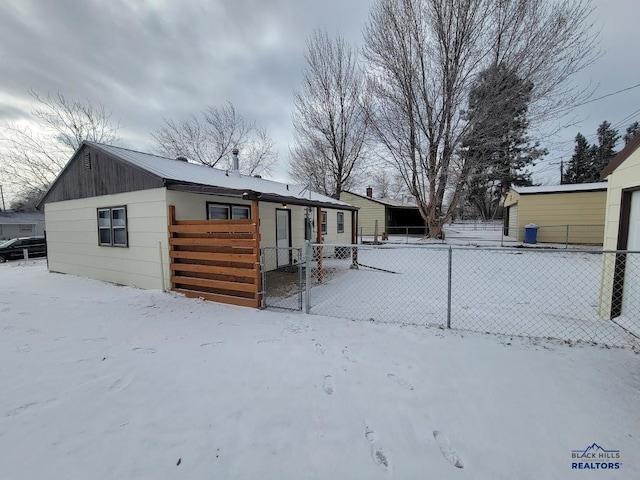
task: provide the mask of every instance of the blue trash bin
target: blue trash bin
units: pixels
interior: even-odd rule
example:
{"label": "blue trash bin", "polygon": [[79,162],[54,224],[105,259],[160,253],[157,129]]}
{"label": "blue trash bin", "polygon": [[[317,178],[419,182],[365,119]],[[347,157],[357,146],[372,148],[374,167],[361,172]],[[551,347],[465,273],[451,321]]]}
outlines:
{"label": "blue trash bin", "polygon": [[524,230],[525,228],[525,234],[524,243],[535,244],[537,243],[537,231],[539,227],[537,225],[533,224],[527,224],[529,225],[525,225]]}

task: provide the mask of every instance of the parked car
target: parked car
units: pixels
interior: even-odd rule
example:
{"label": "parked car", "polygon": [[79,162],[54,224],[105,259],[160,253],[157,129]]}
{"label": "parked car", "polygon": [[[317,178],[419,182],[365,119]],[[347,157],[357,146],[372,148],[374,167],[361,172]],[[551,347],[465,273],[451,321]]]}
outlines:
{"label": "parked car", "polygon": [[24,249],[27,249],[29,257],[47,256],[45,237],[23,237],[21,238],[14,238],[1,243],[0,244],[0,264],[11,259],[19,259],[24,258]]}

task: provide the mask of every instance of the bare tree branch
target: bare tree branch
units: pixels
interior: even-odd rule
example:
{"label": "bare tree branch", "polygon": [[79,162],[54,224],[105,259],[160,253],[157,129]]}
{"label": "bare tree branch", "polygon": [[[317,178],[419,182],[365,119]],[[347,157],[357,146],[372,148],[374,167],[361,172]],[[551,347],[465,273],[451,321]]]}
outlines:
{"label": "bare tree branch", "polygon": [[369,101],[362,75],[359,69],[356,50],[348,46],[340,35],[331,40],[326,32],[315,31],[307,42],[306,63],[302,89],[294,94],[294,115],[295,145],[291,151],[290,175],[302,184],[307,184],[311,175],[316,178],[314,188],[327,195],[338,198],[343,190],[353,185],[367,161],[366,143],[369,127],[364,105]]}
{"label": "bare tree branch", "polygon": [[66,164],[73,153],[81,144],[83,140],[112,144],[118,140],[117,133],[121,123],[111,121],[111,113],[101,104],[93,105],[87,100],[70,99],[58,92],[55,96],[48,94],[42,95],[30,89],[29,93],[34,101],[31,112],[34,122],[38,124],[37,129],[12,123],[6,123],[0,126],[0,139],[4,147],[1,156],[0,173],[5,183],[10,185],[14,191],[23,196],[32,197],[36,191],[44,191]]}
{"label": "bare tree branch", "polygon": [[240,171],[248,175],[268,173],[278,160],[274,142],[265,129],[246,120],[235,108],[230,101],[220,107],[210,105],[199,114],[178,122],[165,118],[163,126],[153,132],[152,136],[156,142],[159,154],[169,157],[184,156],[194,161],[212,167],[231,168],[230,154],[235,147],[241,151]]}

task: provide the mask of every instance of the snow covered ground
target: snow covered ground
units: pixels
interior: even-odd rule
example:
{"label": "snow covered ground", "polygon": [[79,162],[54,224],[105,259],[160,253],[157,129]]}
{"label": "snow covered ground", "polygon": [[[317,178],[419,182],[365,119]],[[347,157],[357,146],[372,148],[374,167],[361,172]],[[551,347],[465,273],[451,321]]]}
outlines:
{"label": "snow covered ground", "polygon": [[[630,350],[567,345],[447,331],[435,328],[409,327],[237,308],[151,291],[116,286],[73,276],[47,273],[44,261],[0,264],[0,479],[94,480],[111,479],[463,479],[640,479],[640,358]],[[594,443],[606,450],[619,450],[619,460],[572,460],[573,450],[600,451]],[[603,462],[615,468],[601,471]],[[584,469],[573,472],[572,462]]]}
{"label": "snow covered ground", "polygon": [[[638,341],[613,322],[598,316],[601,279],[602,254],[597,252],[527,249],[490,249],[457,247],[452,252],[451,327],[462,330],[601,343],[613,346],[637,345]],[[311,276],[316,282],[310,293],[311,313],[386,323],[428,325],[447,325],[448,248],[439,246],[393,245],[384,247],[364,246],[358,247],[358,260],[362,267],[356,270],[351,269],[351,260],[325,259],[322,266],[327,270],[322,286],[317,284],[317,275]],[[634,303],[636,312],[640,315],[640,298]],[[326,252],[333,247],[324,246]]]}

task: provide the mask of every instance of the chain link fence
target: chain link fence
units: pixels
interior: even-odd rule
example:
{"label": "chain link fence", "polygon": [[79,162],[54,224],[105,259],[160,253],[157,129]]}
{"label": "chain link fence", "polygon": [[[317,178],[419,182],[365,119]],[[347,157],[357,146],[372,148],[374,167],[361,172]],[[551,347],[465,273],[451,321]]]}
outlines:
{"label": "chain link fence", "polygon": [[261,249],[262,297],[263,307],[300,311],[303,307],[303,300],[304,278],[303,273],[304,267],[303,263],[302,248],[287,248],[265,247]]}
{"label": "chain link fence", "polygon": [[409,325],[430,325],[477,332],[596,343],[614,346],[638,345],[640,331],[640,252],[606,252],[567,250],[545,250],[529,248],[483,248],[399,245],[313,245],[307,246],[310,268],[305,270],[306,284],[306,309],[308,313],[385,323]]}
{"label": "chain link fence", "polygon": [[561,225],[543,225],[539,226],[537,234],[537,241],[541,243],[562,244],[568,249],[570,245],[602,245],[604,236],[604,224],[592,224],[588,225],[572,224],[563,224]]}

